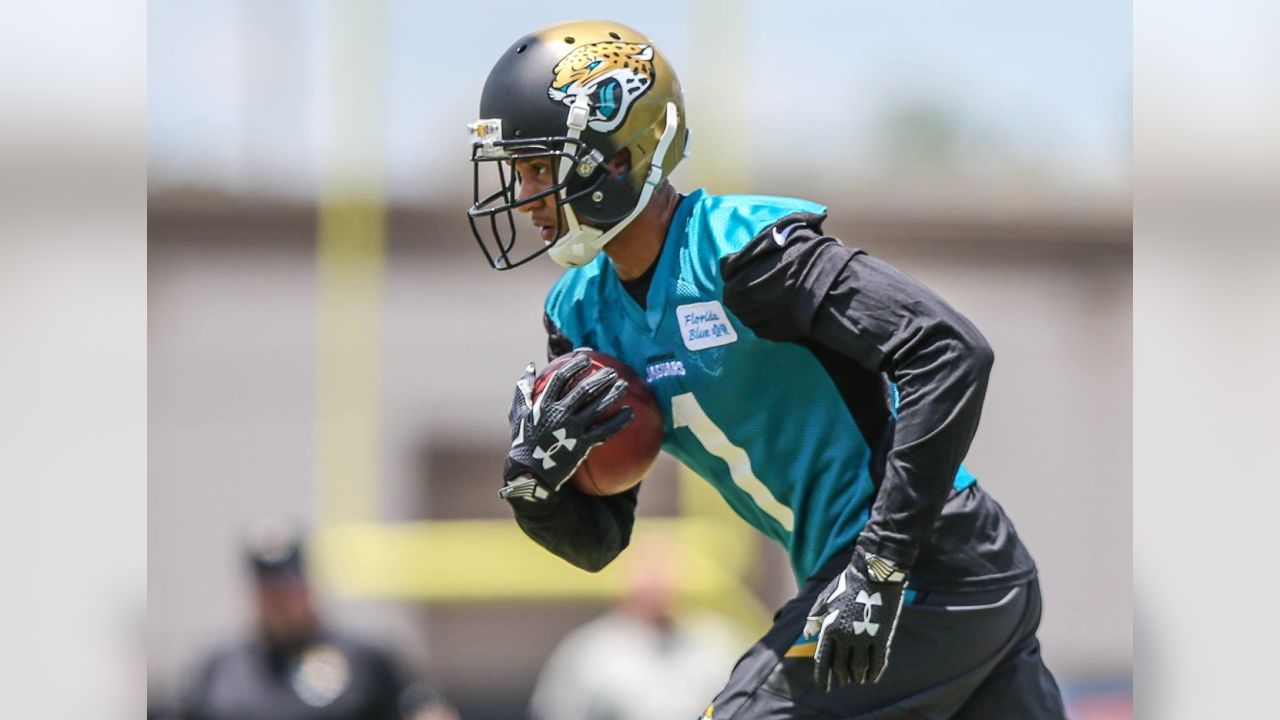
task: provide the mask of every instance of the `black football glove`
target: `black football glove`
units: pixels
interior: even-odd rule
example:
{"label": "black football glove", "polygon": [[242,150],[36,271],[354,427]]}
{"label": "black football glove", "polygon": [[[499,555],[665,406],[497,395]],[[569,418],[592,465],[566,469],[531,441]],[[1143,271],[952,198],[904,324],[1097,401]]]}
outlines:
{"label": "black football glove", "polygon": [[571,381],[590,367],[590,358],[581,352],[576,354],[553,373],[536,399],[532,397],[535,378],[535,367],[531,362],[518,382],[509,415],[512,439],[503,474],[505,485],[499,494],[501,498],[540,502],[555,498],[591,448],[603,442],[621,429],[635,415],[631,407],[624,407],[611,417],[603,418],[626,392],[627,384],[612,368],[600,368],[582,378],[572,389],[565,390]]}
{"label": "black football glove", "polygon": [[836,576],[818,598],[811,610],[804,630],[806,637],[818,636],[815,660],[815,683],[826,692],[835,686],[852,683],[877,683],[887,666],[890,650],[906,587],[906,575],[886,559],[865,553],[858,547],[849,566]]}

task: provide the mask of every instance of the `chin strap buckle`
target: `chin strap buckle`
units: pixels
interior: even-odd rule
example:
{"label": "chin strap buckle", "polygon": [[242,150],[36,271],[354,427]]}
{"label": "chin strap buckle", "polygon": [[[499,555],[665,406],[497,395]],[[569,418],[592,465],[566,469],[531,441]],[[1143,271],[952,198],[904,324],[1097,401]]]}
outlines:
{"label": "chin strap buckle", "polygon": [[577,174],[582,177],[589,177],[604,161],[603,155],[597,150],[592,150],[586,157],[581,159],[576,169]]}

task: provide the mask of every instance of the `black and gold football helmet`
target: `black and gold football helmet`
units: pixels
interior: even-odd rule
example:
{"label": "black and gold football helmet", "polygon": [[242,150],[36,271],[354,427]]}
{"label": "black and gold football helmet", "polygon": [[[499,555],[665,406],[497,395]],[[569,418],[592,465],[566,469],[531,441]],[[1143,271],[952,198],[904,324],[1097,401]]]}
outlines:
{"label": "black and gold football helmet", "polygon": [[[514,268],[545,252],[563,267],[583,266],[645,208],[655,190],[685,156],[688,138],[681,87],[672,67],[649,39],[629,27],[605,21],[573,21],[552,26],[521,37],[501,56],[489,75],[481,95],[480,119],[470,125],[475,196],[468,214],[473,232],[491,266],[500,270]],[[555,239],[547,244],[529,232],[519,244],[514,209],[549,197],[554,198],[557,215]],[[552,159],[555,177],[549,189],[518,199],[519,178],[511,162],[540,157]],[[625,149],[630,153],[630,171],[612,175],[607,163]]]}

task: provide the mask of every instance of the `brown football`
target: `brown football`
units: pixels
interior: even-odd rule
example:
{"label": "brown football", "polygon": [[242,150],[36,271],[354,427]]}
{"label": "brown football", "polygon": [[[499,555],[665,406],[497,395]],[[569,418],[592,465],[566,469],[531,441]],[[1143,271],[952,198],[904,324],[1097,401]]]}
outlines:
{"label": "brown football", "polygon": [[[663,429],[662,417],[654,397],[646,382],[619,359],[593,350],[583,351],[591,358],[591,366],[576,376],[566,390],[599,368],[612,367],[628,384],[628,390],[615,405],[611,415],[625,406],[633,408],[634,416],[622,429],[603,443],[591,449],[570,480],[572,486],[583,493],[600,496],[613,495],[629,490],[640,482],[652,466],[661,448]],[[535,380],[533,396],[540,394],[551,374],[573,355],[565,354],[554,359],[543,368]]]}

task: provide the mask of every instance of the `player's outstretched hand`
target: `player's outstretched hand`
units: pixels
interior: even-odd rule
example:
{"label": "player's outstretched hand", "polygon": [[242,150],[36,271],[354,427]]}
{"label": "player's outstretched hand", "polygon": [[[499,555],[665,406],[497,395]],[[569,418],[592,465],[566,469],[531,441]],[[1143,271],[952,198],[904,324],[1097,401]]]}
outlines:
{"label": "player's outstretched hand", "polygon": [[575,351],[573,357],[551,373],[540,393],[534,398],[535,368],[531,362],[518,382],[509,414],[512,441],[504,469],[504,486],[500,493],[503,498],[540,502],[555,498],[590,450],[616,433],[633,417],[634,411],[626,406],[610,417],[604,418],[627,390],[627,383],[611,368],[601,368],[584,375],[592,363],[586,354]]}
{"label": "player's outstretched hand", "polygon": [[906,587],[905,574],[883,558],[866,554],[858,547],[849,566],[836,576],[818,598],[810,612],[805,628],[806,637],[818,636],[815,660],[815,684],[826,692],[837,686],[852,683],[861,684],[878,682],[887,666],[891,646]]}

